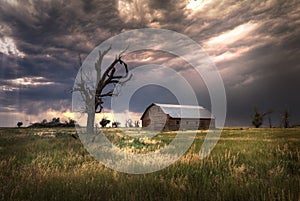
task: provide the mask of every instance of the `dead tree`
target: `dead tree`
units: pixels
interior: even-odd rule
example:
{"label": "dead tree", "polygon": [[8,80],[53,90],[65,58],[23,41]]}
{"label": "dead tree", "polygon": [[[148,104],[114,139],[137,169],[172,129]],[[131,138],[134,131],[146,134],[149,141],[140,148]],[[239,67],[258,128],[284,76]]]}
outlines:
{"label": "dead tree", "polygon": [[254,128],[259,128],[263,123],[263,118],[268,114],[272,113],[272,111],[270,111],[263,113],[258,112],[257,108],[254,108],[255,113],[252,120],[252,124],[256,127]]}
{"label": "dead tree", "polygon": [[17,125],[19,129],[23,124],[23,122],[18,122]]}
{"label": "dead tree", "polygon": [[125,127],[131,127],[129,128],[133,127],[133,123],[132,119],[128,119],[127,121],[126,119]]}
{"label": "dead tree", "polygon": [[268,117],[269,127],[270,128],[274,127],[272,125],[272,120],[270,116]]}
{"label": "dead tree", "polygon": [[[95,113],[101,113],[103,109],[104,98],[107,97],[117,96],[119,93],[114,90],[117,84],[122,85],[131,79],[132,74],[129,75],[128,65],[122,60],[122,55],[124,51],[119,54],[114,60],[106,69],[102,75],[102,61],[105,55],[110,51],[111,47],[110,47],[103,52],[99,51],[99,57],[94,66],[96,74],[96,86],[93,85],[90,76],[85,73],[81,67],[80,72],[80,80],[75,86],[72,91],[75,92],[79,92],[82,98],[85,103],[84,112],[87,113],[87,134],[94,134]],[[79,57],[80,66],[82,65],[80,55]],[[123,68],[123,73],[118,74],[121,70],[121,73]]]}
{"label": "dead tree", "polygon": [[121,123],[116,121],[115,121],[113,122],[112,123],[112,127],[114,128],[118,128]]}
{"label": "dead tree", "polygon": [[139,127],[140,122],[139,121],[135,121],[134,125],[135,123],[135,127]]}
{"label": "dead tree", "polygon": [[290,116],[291,116],[288,110],[286,109],[281,115],[281,127],[288,128],[290,127]]}
{"label": "dead tree", "polygon": [[106,127],[110,122],[111,121],[105,118],[102,118],[100,122],[98,123],[102,126],[100,127]]}

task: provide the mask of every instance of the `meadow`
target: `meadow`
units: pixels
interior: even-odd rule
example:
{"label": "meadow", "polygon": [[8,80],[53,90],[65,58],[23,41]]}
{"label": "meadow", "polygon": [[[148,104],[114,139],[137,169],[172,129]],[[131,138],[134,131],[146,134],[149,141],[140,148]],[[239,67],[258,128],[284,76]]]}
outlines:
{"label": "meadow", "polygon": [[[225,128],[216,146],[210,155],[201,161],[198,154],[206,133],[205,131],[199,131],[194,142],[191,147],[180,160],[166,168],[153,173],[138,175],[120,173],[110,169],[98,162],[86,151],[79,139],[75,139],[70,135],[76,133],[75,128],[53,128],[49,129],[17,128],[0,128],[0,200],[107,200],[111,201],[118,200],[170,200],[174,201],[189,200],[251,200],[255,201],[262,200],[280,200],[295,201],[300,200],[300,128],[281,129],[277,128],[262,128],[258,129],[246,128]],[[161,133],[153,139],[129,139],[117,133],[118,129],[109,129],[107,137],[120,148],[135,152],[142,153],[146,150],[151,151],[167,144],[175,137],[172,133]]]}

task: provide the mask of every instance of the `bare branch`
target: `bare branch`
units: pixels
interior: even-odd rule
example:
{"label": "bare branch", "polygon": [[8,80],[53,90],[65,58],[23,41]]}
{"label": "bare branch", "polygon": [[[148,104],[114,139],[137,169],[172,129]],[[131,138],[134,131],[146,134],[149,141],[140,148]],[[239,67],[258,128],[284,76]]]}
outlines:
{"label": "bare branch", "polygon": [[[104,98],[109,97],[116,96],[120,93],[116,87],[118,85],[122,85],[129,81],[132,77],[132,73],[130,76],[129,73],[128,66],[121,58],[128,48],[128,47],[120,53],[106,69],[102,74],[103,66],[103,60],[106,54],[110,51],[112,47],[111,46],[103,51],[99,51],[98,57],[94,65],[94,69],[96,70],[96,75],[92,70],[80,68],[80,69],[76,84],[70,91],[73,92],[79,92],[82,99],[85,103],[85,108],[81,108],[88,113],[87,127],[88,133],[93,133],[93,127],[94,117],[95,113],[101,113],[103,109]],[[77,58],[81,67],[83,65],[80,53]],[[94,83],[95,75],[96,77],[96,87]]]}

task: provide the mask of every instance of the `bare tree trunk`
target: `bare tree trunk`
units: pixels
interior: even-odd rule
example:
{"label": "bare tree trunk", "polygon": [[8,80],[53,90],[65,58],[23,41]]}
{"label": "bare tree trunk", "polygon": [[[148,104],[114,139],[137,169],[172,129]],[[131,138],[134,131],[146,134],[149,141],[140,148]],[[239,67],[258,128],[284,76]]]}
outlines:
{"label": "bare tree trunk", "polygon": [[271,117],[268,117],[269,125],[270,128],[272,128],[272,121]]}
{"label": "bare tree trunk", "polygon": [[89,112],[88,114],[87,121],[87,134],[94,134],[94,128],[95,116],[95,112],[91,111],[93,112]]}
{"label": "bare tree trunk", "polygon": [[86,104],[87,113],[88,117],[87,115],[87,134],[92,135],[94,134],[94,130],[95,116],[96,112],[95,114],[95,107],[93,103],[94,99],[94,96],[93,95],[88,97],[91,97],[86,101],[87,105]]}
{"label": "bare tree trunk", "polygon": [[[117,57],[115,59],[106,69],[102,76],[101,74],[103,57],[110,51],[111,47],[110,47],[103,52],[99,51],[99,57],[95,64],[95,69],[97,76],[96,87],[90,84],[94,82],[90,78],[91,71],[86,72],[80,69],[80,82],[76,83],[76,85],[71,92],[80,92],[82,98],[85,103],[85,108],[84,112],[88,114],[87,119],[86,130],[87,134],[95,134],[94,128],[95,118],[95,113],[102,113],[103,103],[103,97],[111,97],[119,94],[114,92],[114,87],[118,84],[124,84],[131,79],[132,75],[129,75],[128,66],[121,58],[122,54],[126,51],[124,51]],[[123,75],[118,73],[117,68],[121,68],[121,67],[122,65],[125,71]],[[111,86],[109,91],[103,92],[104,88]],[[79,63],[82,67],[82,62],[79,54]],[[118,66],[119,63],[121,66]]]}

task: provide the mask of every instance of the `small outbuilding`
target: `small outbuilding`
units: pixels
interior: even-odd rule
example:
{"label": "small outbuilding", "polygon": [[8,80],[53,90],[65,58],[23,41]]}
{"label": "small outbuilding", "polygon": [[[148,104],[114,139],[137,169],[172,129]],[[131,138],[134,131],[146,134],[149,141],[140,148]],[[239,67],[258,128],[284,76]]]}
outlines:
{"label": "small outbuilding", "polygon": [[201,106],[184,105],[164,104],[154,103],[147,107],[141,118],[142,122],[142,126],[144,129],[155,130],[173,131],[176,130],[195,130],[202,129],[215,128],[215,119],[211,112]]}

